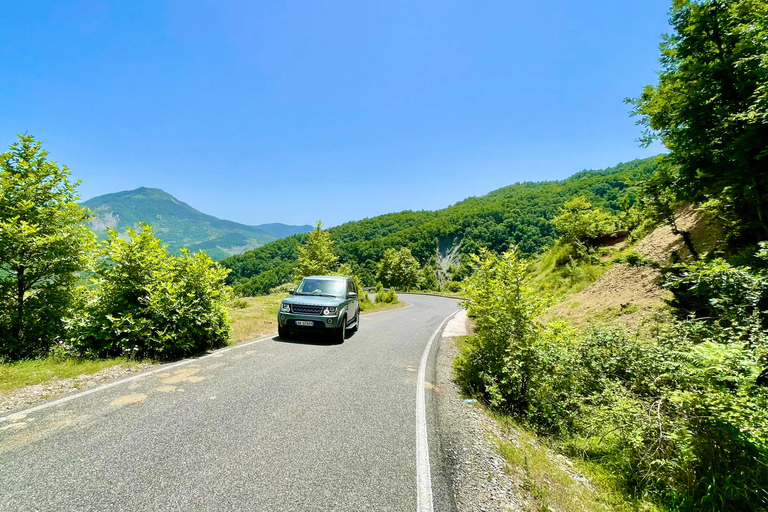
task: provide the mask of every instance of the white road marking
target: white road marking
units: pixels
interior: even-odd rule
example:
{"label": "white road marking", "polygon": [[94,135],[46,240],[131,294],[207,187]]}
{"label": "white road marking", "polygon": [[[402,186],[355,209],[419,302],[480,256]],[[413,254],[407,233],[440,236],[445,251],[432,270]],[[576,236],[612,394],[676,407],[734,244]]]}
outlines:
{"label": "white road marking", "polygon": [[431,483],[431,470],[430,465],[425,403],[425,380],[426,366],[432,343],[447,322],[461,310],[457,310],[442,321],[440,325],[430,338],[425,348],[421,360],[417,380],[416,414],[417,426],[417,512],[433,512],[433,499]]}
{"label": "white road marking", "polygon": [[60,405],[74,399],[81,398],[96,392],[104,390],[122,384],[137,380],[156,373],[163,372],[176,367],[192,363],[206,359],[210,357],[216,357],[228,351],[245,347],[264,341],[272,339],[278,333],[274,333],[273,335],[237,345],[218,350],[214,352],[198,358],[189,359],[168,365],[164,365],[154,370],[123,379],[107,384],[56,400],[49,402],[24,410],[15,412],[9,415],[0,418],[0,423],[4,422],[20,414],[28,414],[54,406]]}
{"label": "white road marking", "polygon": [[[217,350],[202,357],[185,360],[169,365],[164,365],[159,368],[97,387],[71,395],[27,409],[21,411],[17,411],[0,418],[0,424],[20,414],[27,414],[62,404],[75,399],[84,397],[96,392],[104,390],[125,383],[131,382],[156,373],[166,371],[170,369],[212,357],[219,357],[228,351],[243,348],[264,341],[272,339],[278,334],[276,332],[268,336],[248,342]],[[363,314],[362,318],[379,314],[403,310],[412,306],[414,304],[410,303],[402,308],[372,313],[367,315]]]}

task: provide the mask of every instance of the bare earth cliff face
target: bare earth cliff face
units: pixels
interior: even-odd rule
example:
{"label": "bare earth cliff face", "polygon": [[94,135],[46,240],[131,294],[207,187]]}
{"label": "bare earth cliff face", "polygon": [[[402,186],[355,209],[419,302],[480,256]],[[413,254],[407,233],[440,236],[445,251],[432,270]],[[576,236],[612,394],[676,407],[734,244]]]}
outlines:
{"label": "bare earth cliff face", "polygon": [[[560,318],[578,327],[595,320],[618,324],[633,330],[646,318],[658,310],[669,296],[669,292],[659,286],[661,274],[658,270],[647,266],[634,266],[623,263],[617,263],[607,270],[598,280],[581,292],[570,296],[547,311],[539,320],[545,323]],[[671,227],[666,225],[657,228],[639,242],[635,250],[645,258],[665,265],[675,252],[684,261],[691,261],[691,256],[680,235],[675,235]],[[722,235],[704,215],[690,206],[677,211],[676,222],[679,230],[689,231],[695,247],[700,254],[714,249],[721,244]]]}

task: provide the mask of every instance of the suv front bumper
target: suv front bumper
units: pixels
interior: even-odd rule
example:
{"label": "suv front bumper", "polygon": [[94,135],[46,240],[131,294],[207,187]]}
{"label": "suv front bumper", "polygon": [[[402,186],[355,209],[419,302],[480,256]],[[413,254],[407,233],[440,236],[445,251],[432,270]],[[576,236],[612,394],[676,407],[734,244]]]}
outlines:
{"label": "suv front bumper", "polygon": [[[278,324],[282,327],[290,329],[303,330],[318,330],[335,329],[340,327],[340,323],[341,315],[327,316],[304,315],[282,312],[278,312]],[[298,325],[297,322],[312,322],[312,325]]]}

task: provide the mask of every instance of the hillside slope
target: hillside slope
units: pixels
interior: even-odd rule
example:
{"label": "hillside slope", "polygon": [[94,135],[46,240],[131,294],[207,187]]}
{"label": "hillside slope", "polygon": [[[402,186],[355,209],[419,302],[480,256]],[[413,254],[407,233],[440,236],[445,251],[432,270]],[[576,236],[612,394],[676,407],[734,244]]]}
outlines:
{"label": "hillside slope", "polygon": [[[535,254],[553,243],[559,235],[550,221],[565,202],[576,196],[586,196],[593,204],[618,213],[634,204],[637,197],[636,185],[648,177],[655,169],[656,157],[620,164],[610,169],[583,171],[561,181],[520,183],[499,189],[480,197],[472,197],[441,210],[433,211],[404,211],[351,222],[329,229],[341,262],[348,263],[366,283],[373,284],[375,277],[376,265],[387,248],[408,247],[421,263],[439,267],[437,259],[445,257],[458,246],[463,259],[485,247],[497,251],[505,250],[511,245],[517,245],[523,255]],[[296,256],[296,247],[304,241],[301,236],[293,236],[224,260],[223,264],[231,268],[230,283],[235,285],[239,292],[248,295],[260,294],[290,279]]]}
{"label": "hillside slope", "polygon": [[185,246],[192,251],[205,250],[215,259],[220,259],[252,249],[286,236],[309,231],[311,226],[293,226],[281,224],[266,224],[262,226],[251,226],[217,218],[203,213],[160,189],[143,187],[133,190],[107,194],[93,198],[81,203],[94,211],[96,218],[89,222],[91,228],[101,237],[106,237],[106,228],[122,230],[126,227],[135,227],[140,221],[153,225],[155,233],[174,252]]}
{"label": "hillside slope", "polygon": [[[647,317],[657,311],[672,294],[660,287],[661,275],[660,271],[648,265],[635,266],[625,263],[614,263],[593,283],[582,291],[569,296],[543,314],[539,319],[543,324],[555,319],[567,320],[571,325],[581,326],[593,321],[619,324],[633,330]],[[673,233],[670,226],[663,225],[656,228],[639,242],[635,248],[636,252],[645,259],[664,265],[668,264],[675,253],[682,261],[691,261],[691,257],[683,242],[682,237]],[[676,223],[680,230],[689,231],[695,248],[701,254],[724,246],[723,235],[716,222],[690,207],[686,207],[676,213]]]}

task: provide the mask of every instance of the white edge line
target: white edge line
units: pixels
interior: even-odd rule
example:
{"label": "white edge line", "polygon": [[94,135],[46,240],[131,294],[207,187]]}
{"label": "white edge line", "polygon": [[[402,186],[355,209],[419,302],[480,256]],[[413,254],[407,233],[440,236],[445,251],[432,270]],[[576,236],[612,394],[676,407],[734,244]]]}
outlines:
{"label": "white edge line", "polygon": [[400,311],[406,309],[407,309],[413,306],[413,303],[406,303],[406,305],[402,307],[381,311],[371,313],[367,313],[361,312],[361,319],[363,319],[380,314],[393,312]]}
{"label": "white edge line", "polygon": [[[278,334],[275,333],[259,339],[220,349],[200,357],[184,360],[176,363],[163,365],[156,369],[125,378],[52,401],[41,404],[28,409],[14,412],[0,418],[0,424],[12,418],[21,415],[26,415],[51,407],[59,405],[78,398],[84,397],[93,393],[148,376],[157,373],[205,359],[220,354],[274,338]],[[362,315],[362,318],[382,313],[386,313],[406,309],[414,305],[409,303],[405,307]]]}
{"label": "white edge line", "polygon": [[417,512],[433,512],[433,499],[431,483],[431,474],[426,417],[425,398],[425,381],[426,365],[433,341],[442,330],[445,324],[461,310],[461,308],[444,319],[427,343],[422,356],[419,368],[417,382],[416,410],[417,430],[416,434],[417,442]]}
{"label": "white edge line", "polygon": [[142,378],[150,375],[168,370],[180,366],[203,360],[213,356],[227,352],[231,350],[249,346],[264,341],[274,338],[278,333],[273,334],[256,340],[220,349],[200,357],[185,360],[168,365],[167,364],[153,370],[145,372],[104,385],[90,389],[49,402],[24,410],[14,412],[6,416],[0,418],[0,423],[7,421],[11,418],[21,415],[25,415],[51,407],[59,405],[69,401],[89,395],[93,393]]}

